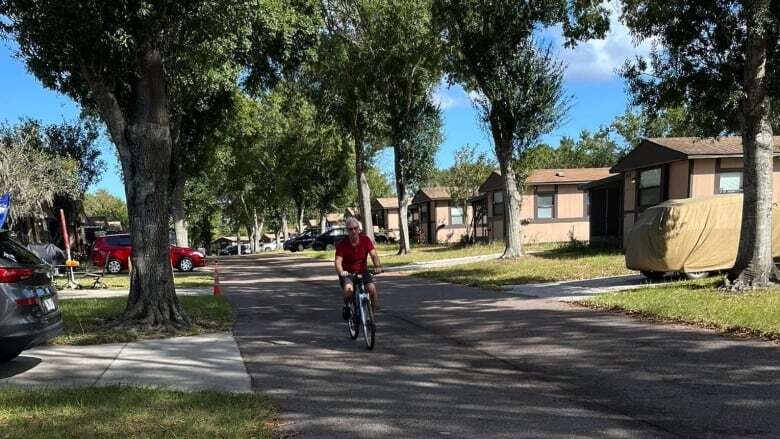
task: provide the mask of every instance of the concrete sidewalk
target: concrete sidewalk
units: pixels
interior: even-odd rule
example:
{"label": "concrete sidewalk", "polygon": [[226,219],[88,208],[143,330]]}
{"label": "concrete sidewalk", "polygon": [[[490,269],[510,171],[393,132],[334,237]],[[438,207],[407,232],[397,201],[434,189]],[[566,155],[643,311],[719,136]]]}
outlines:
{"label": "concrete sidewalk", "polygon": [[663,284],[663,282],[657,283],[651,283],[643,275],[633,274],[629,275],[570,281],[564,281],[545,283],[514,285],[504,286],[503,290],[512,294],[529,297],[563,301],[576,301],[588,296],[609,292],[627,290]]}
{"label": "concrete sidewalk", "polygon": [[387,272],[400,272],[421,270],[425,269],[445,267],[472,263],[496,259],[503,255],[500,253],[496,253],[494,254],[482,255],[465,257],[435,260],[416,262],[401,266],[388,267],[384,270]]}
{"label": "concrete sidewalk", "polygon": [[233,336],[229,332],[204,335],[135,342],[85,346],[43,346],[23,352],[21,356],[0,368],[0,387],[13,386],[78,387],[124,385],[161,387],[189,391],[209,389],[232,392],[251,392],[251,381]]}

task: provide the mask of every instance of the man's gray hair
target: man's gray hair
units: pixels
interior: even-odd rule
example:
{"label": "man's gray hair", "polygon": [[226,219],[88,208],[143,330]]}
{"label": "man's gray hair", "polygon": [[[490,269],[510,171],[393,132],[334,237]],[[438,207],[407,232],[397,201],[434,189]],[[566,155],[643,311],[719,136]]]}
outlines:
{"label": "man's gray hair", "polygon": [[346,226],[349,228],[351,225],[352,227],[356,226],[360,229],[362,229],[362,225],[360,221],[359,221],[354,217],[348,217],[346,220]]}

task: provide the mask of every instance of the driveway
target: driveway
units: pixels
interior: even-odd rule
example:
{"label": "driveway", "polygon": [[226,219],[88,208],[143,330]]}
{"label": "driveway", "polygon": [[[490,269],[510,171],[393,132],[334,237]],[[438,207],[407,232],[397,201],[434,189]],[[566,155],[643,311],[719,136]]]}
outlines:
{"label": "driveway", "polygon": [[329,263],[302,258],[259,256],[221,265],[223,287],[238,316],[234,330],[255,390],[276,396],[281,404],[281,429],[298,437],[467,437],[471,438],[520,437],[776,437],[780,427],[780,349],[771,343],[723,338],[710,331],[667,325],[652,325],[620,315],[602,313],[551,300],[534,299],[391,274],[379,277],[383,310],[378,317],[377,348],[368,353],[360,341],[349,340],[340,317],[339,292]]}

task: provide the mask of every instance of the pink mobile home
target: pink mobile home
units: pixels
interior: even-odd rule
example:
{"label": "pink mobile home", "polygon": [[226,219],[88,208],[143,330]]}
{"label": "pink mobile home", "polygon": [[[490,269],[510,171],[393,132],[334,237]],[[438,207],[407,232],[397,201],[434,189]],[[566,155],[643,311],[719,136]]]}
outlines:
{"label": "pink mobile home", "polygon": [[[521,208],[523,239],[524,243],[561,242],[573,239],[585,241],[589,239],[589,227],[588,218],[589,206],[587,197],[579,185],[610,176],[609,168],[570,168],[568,169],[540,169],[532,171],[526,181]],[[477,240],[488,241],[503,240],[505,233],[505,205],[504,201],[505,195],[503,181],[499,171],[494,171],[478,190],[480,194],[471,200],[475,213],[475,231]]]}
{"label": "pink mobile home", "polygon": [[[621,173],[617,183],[621,186],[622,196],[619,203],[612,201],[600,204],[613,206],[599,221],[622,222],[622,228],[613,232],[622,235],[615,238],[621,239],[631,228],[639,214],[649,207],[666,200],[688,198],[719,194],[741,192],[743,183],[743,154],[741,137],[732,136],[715,139],[690,137],[644,139],[612,168],[610,172]],[[780,137],[774,137],[775,151],[773,185],[774,202],[780,199],[780,153]],[[606,180],[590,184],[591,195],[595,204],[597,196],[595,192],[606,185],[615,184]]]}

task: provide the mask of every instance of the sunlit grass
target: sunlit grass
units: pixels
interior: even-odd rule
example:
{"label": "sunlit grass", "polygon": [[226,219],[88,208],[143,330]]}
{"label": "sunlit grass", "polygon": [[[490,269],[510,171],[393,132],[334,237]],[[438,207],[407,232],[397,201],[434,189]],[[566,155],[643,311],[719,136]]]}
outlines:
{"label": "sunlit grass", "polygon": [[559,247],[555,249],[529,255],[513,260],[494,260],[416,272],[412,275],[443,281],[479,287],[496,288],[506,285],[549,282],[584,279],[628,274],[633,273],[626,268],[622,252],[587,248],[588,247]]}
{"label": "sunlit grass", "polygon": [[599,295],[582,302],[584,305],[606,310],[636,313],[643,316],[666,319],[714,328],[727,332],[736,332],[780,339],[780,287],[736,294],[716,289],[721,280],[715,278],[678,282],[636,290]]}
{"label": "sunlit grass", "polygon": [[112,386],[108,387],[64,389],[0,389],[0,437],[45,438],[162,438],[274,438],[280,436],[275,430],[276,407],[269,398],[258,394],[236,394],[205,391],[191,393],[159,389]]}
{"label": "sunlit grass", "polygon": [[86,345],[121,342],[130,342],[145,339],[199,334],[211,332],[229,331],[232,327],[234,318],[229,302],[222,296],[181,296],[177,298],[187,314],[193,321],[193,326],[174,332],[149,329],[120,330],[114,329],[113,325],[125,309],[127,297],[113,298],[75,299],[61,300],[59,304],[63,315],[63,335],[52,340],[52,344],[75,345]]}
{"label": "sunlit grass", "polygon": [[[213,276],[211,272],[205,271],[199,271],[184,273],[174,271],[174,283],[176,287],[183,288],[190,288],[209,287],[213,285]],[[123,290],[129,290],[130,277],[128,273],[124,272],[119,274],[107,274],[102,277],[102,282],[106,285],[108,289]],[[76,275],[78,282],[82,287],[87,289],[92,288],[94,280],[93,278],[83,276],[77,272]],[[59,289],[64,289],[68,281],[64,278],[57,278],[55,283]]]}

